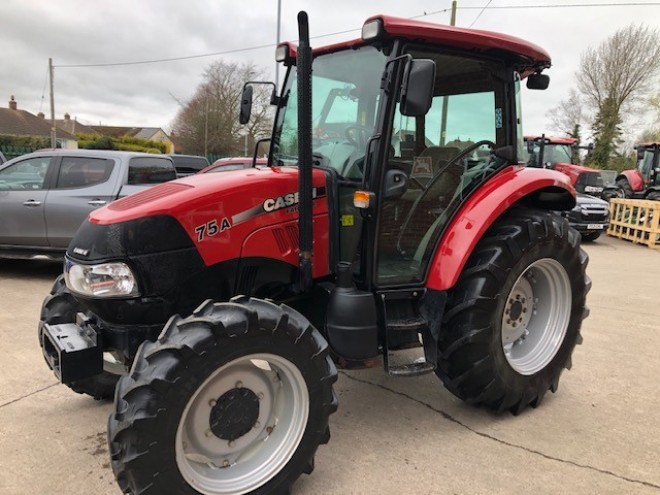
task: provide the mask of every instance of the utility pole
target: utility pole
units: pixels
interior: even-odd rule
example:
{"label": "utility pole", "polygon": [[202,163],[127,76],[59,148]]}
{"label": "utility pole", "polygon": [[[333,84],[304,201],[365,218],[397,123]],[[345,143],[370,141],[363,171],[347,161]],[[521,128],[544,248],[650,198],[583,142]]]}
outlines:
{"label": "utility pole", "polygon": [[205,117],[204,140],[204,156],[208,158],[208,124],[209,102],[209,94],[207,90],[205,98]]}
{"label": "utility pole", "polygon": [[50,98],[51,120],[51,148],[56,148],[56,125],[55,120],[54,97],[54,76],[52,58],[49,58],[49,72]]}
{"label": "utility pole", "polygon": [[[446,142],[446,126],[447,122],[448,102],[448,95],[443,98],[442,112],[441,119],[441,125],[440,146],[445,146]],[[457,0],[452,0],[451,12],[450,25],[455,27],[456,23]]]}
{"label": "utility pole", "polygon": [[[277,24],[276,45],[279,45],[280,41],[281,34],[280,30],[281,20],[281,0],[278,0],[277,7]],[[276,61],[275,76],[275,81],[276,91],[279,90],[279,62]]]}

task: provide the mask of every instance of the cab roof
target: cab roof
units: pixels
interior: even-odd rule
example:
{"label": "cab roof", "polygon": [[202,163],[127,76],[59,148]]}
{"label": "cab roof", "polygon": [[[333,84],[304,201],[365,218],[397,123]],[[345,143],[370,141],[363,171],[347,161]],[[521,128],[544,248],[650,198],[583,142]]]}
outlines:
{"label": "cab roof", "polygon": [[[439,24],[384,15],[376,15],[366,19],[365,24],[375,21],[380,21],[386,37],[407,39],[411,41],[420,41],[435,45],[453,47],[479,53],[507,58],[513,62],[523,77],[551,66],[551,58],[545,50],[534,44],[513,36],[489,31],[448,26]],[[360,38],[329,45],[313,48],[314,55],[329,53],[371,43],[372,41]],[[287,42],[290,57],[295,57],[297,45]]]}

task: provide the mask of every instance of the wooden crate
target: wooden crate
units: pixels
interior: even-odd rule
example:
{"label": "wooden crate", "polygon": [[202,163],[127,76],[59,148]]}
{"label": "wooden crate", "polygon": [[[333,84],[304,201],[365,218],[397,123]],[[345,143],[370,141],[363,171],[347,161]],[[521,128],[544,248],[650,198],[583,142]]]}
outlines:
{"label": "wooden crate", "polygon": [[609,226],[607,234],[611,236],[632,241],[632,242],[643,244],[654,249],[660,249],[660,201],[625,199],[615,198],[610,201],[610,215]]}

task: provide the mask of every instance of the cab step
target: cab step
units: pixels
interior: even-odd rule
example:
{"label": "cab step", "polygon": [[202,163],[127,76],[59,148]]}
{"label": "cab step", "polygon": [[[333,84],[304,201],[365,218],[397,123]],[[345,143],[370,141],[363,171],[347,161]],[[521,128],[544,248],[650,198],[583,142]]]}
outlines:
{"label": "cab step", "polygon": [[433,372],[435,368],[432,364],[428,363],[424,357],[422,357],[412,362],[401,364],[389,365],[388,370],[389,375],[401,377],[409,377],[427,374]]}

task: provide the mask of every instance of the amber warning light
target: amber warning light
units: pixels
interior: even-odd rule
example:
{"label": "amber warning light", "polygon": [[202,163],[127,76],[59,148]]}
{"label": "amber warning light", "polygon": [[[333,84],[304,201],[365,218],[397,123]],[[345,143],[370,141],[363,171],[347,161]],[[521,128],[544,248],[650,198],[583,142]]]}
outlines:
{"label": "amber warning light", "polygon": [[361,191],[359,190],[354,192],[353,199],[354,207],[364,209],[369,208],[370,204],[372,193],[365,191]]}

